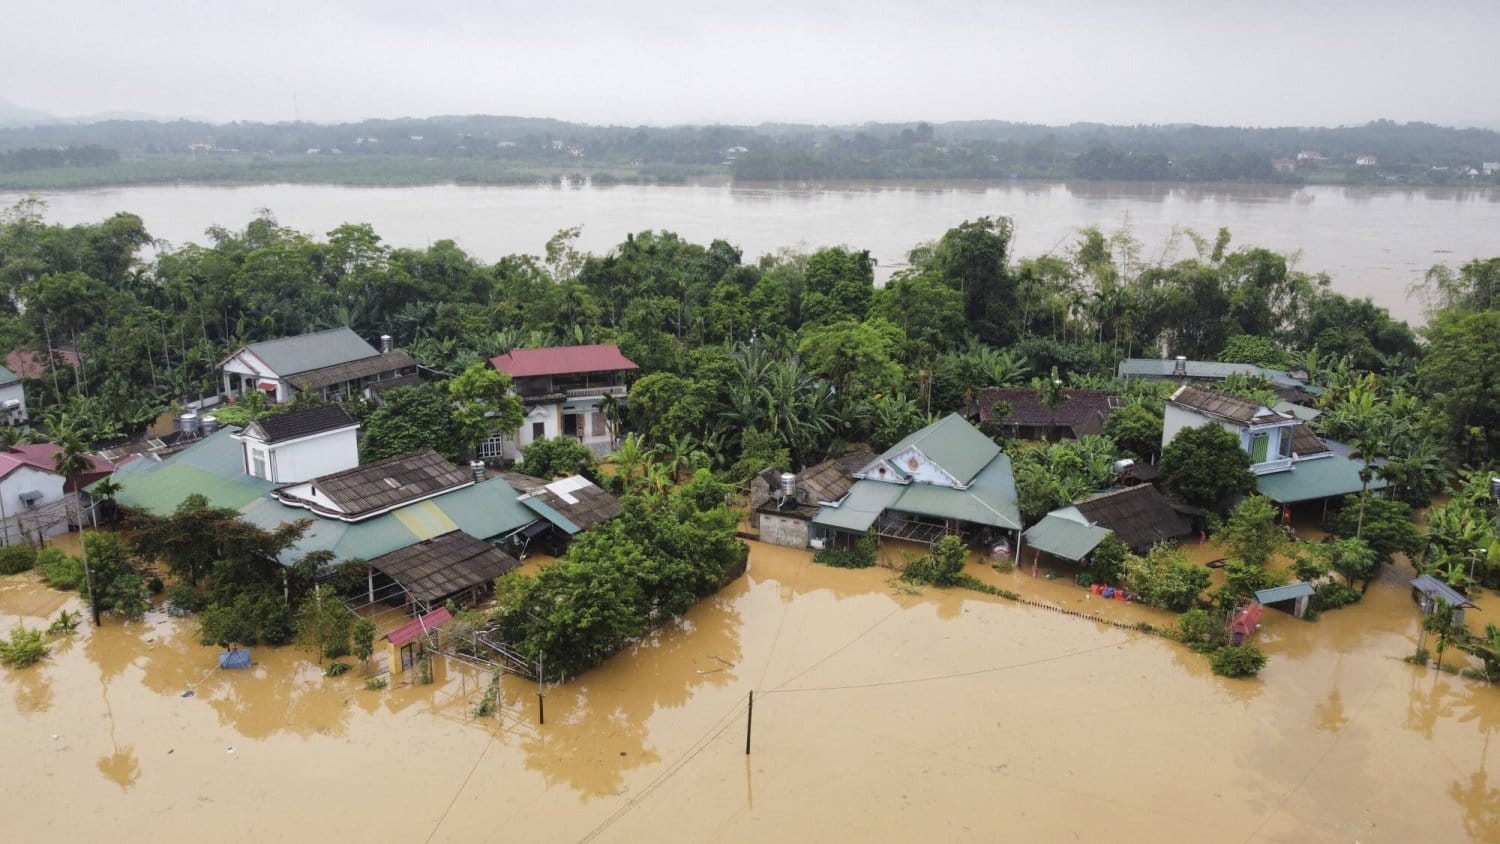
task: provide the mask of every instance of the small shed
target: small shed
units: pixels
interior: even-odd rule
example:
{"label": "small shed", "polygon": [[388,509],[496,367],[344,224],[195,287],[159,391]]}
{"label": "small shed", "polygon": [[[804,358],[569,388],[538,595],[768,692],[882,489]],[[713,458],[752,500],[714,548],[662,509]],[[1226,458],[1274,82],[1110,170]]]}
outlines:
{"label": "small shed", "polygon": [[1230,644],[1236,646],[1242,645],[1252,635],[1257,631],[1265,609],[1261,603],[1252,603],[1238,609],[1235,613],[1230,624]]}
{"label": "small shed", "polygon": [[1311,597],[1314,593],[1314,587],[1306,582],[1299,581],[1292,583],[1255,592],[1257,604],[1265,606],[1289,601],[1293,602],[1291,613],[1298,618],[1303,618],[1307,610]]}
{"label": "small shed", "polygon": [[404,671],[416,665],[422,655],[424,637],[436,631],[453,619],[446,607],[440,607],[434,611],[427,613],[388,633],[384,637],[391,651],[389,664],[393,674],[398,670]]}
{"label": "small shed", "polygon": [[1438,600],[1454,608],[1453,618],[1454,624],[1464,624],[1464,612],[1466,608],[1472,608],[1476,606],[1460,592],[1432,575],[1423,574],[1410,581],[1413,599],[1421,607],[1423,616],[1430,615],[1434,610]]}

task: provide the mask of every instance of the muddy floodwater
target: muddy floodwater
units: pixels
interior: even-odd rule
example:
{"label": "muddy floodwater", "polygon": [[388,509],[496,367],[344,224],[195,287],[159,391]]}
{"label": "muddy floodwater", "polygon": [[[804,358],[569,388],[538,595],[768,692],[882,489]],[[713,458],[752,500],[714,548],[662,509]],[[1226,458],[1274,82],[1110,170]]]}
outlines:
{"label": "muddy floodwater", "polygon": [[[680,624],[545,697],[546,725],[538,726],[535,686],[507,677],[499,718],[471,717],[486,676],[464,665],[439,664],[435,684],[367,692],[361,670],[330,680],[297,650],[257,648],[252,671],[212,671],[216,649],[197,645],[191,623],[153,615],[143,622],[82,629],[37,667],[0,673],[5,841],[485,841],[926,840],[1170,842],[1415,842],[1500,841],[1500,785],[1488,781],[1492,734],[1500,728],[1500,690],[1399,661],[1414,648],[1419,624],[1399,571],[1387,572],[1361,604],[1308,623],[1269,611],[1259,641],[1271,660],[1257,681],[1213,677],[1204,658],[1174,643],[1126,628],[969,592],[895,589],[890,571],[819,568],[805,553],[755,544],[749,575],[693,609]],[[1162,612],[1092,597],[1065,579],[973,567],[973,573],[1034,600],[1124,623],[1170,621]],[[22,574],[0,580],[0,626],[35,625],[77,602]],[[747,696],[755,692],[751,757],[745,757]]]}

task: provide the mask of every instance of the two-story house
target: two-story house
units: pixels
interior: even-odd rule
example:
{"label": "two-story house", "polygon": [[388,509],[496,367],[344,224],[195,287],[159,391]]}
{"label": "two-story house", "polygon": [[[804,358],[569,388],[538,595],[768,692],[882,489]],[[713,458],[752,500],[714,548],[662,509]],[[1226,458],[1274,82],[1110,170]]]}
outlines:
{"label": "two-story house", "polygon": [[308,334],[251,344],[240,348],[221,363],[223,392],[226,398],[237,398],[252,390],[262,391],[272,403],[287,401],[304,390],[333,400],[357,394],[366,395],[396,386],[413,386],[420,383],[415,361],[404,352],[392,349],[389,334],[381,337],[382,348],[378,351],[351,329],[343,327]]}
{"label": "two-story house", "polygon": [[358,423],[339,404],[271,415],[251,422],[231,437],[242,443],[244,470],[251,477],[282,484],[300,482],[358,465]]}
{"label": "two-story house", "polygon": [[[1351,458],[1347,445],[1321,438],[1298,417],[1231,395],[1192,386],[1182,386],[1166,401],[1162,442],[1163,449],[1184,429],[1217,423],[1236,436],[1251,462],[1250,470],[1256,477],[1257,491],[1283,505],[1327,499],[1359,492],[1366,486],[1360,475],[1364,463]],[[1371,491],[1385,488],[1386,481],[1373,477],[1367,486]]]}
{"label": "two-story house", "polygon": [[617,433],[601,408],[604,397],[611,397],[622,403],[627,393],[624,377],[639,366],[625,357],[614,343],[577,346],[515,350],[490,360],[494,368],[512,377],[512,391],[524,401],[525,417],[519,430],[510,435],[496,436],[481,442],[478,454],[482,460],[519,459],[526,446],[539,439],[563,436],[575,438],[599,455],[614,449]]}

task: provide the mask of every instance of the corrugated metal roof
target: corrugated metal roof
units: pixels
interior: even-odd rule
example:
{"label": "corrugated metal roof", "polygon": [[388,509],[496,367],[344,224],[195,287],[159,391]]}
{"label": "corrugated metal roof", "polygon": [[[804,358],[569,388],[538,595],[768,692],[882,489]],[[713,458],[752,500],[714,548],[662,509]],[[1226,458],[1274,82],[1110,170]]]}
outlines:
{"label": "corrugated metal roof", "polygon": [[452,615],[444,606],[415,619],[385,635],[392,645],[400,647],[441,626],[452,620]]}
{"label": "corrugated metal roof", "polygon": [[[1350,459],[1335,450],[1325,456],[1294,461],[1292,470],[1256,476],[1257,492],[1279,503],[1287,504],[1346,495],[1361,492],[1362,484],[1358,475],[1363,463]],[[1367,488],[1372,491],[1383,489],[1388,485],[1385,480],[1375,476]]]}
{"label": "corrugated metal roof", "polygon": [[580,532],[581,528],[545,501],[535,495],[529,495],[521,499],[522,504],[549,522],[570,535],[574,535]]}
{"label": "corrugated metal roof", "polygon": [[459,530],[455,530],[436,537],[413,544],[368,561],[370,565],[397,581],[411,596],[426,602],[435,602],[485,583],[519,567],[520,563],[508,554]]}
{"label": "corrugated metal roof", "polygon": [[1001,451],[996,444],[957,414],[951,414],[909,435],[881,455],[882,460],[889,460],[910,447],[914,447],[962,484],[969,484]]}
{"label": "corrugated metal roof", "polygon": [[340,404],[332,403],[323,406],[272,414],[252,422],[246,428],[247,433],[253,434],[257,429],[266,443],[276,443],[339,429],[358,424]]}
{"label": "corrugated metal roof", "polygon": [[1474,607],[1475,605],[1461,593],[1432,575],[1423,574],[1409,581],[1412,587],[1424,593],[1441,599],[1450,606],[1461,607]]}
{"label": "corrugated metal roof", "polygon": [[[1255,364],[1188,360],[1183,362],[1186,371],[1185,376],[1190,379],[1213,380],[1225,379],[1234,374],[1240,374],[1263,377],[1277,387],[1301,387],[1312,395],[1322,392],[1322,388],[1294,378],[1288,372],[1261,367]],[[1122,377],[1170,378],[1176,375],[1176,359],[1140,358],[1128,358],[1119,363],[1118,372]]]}
{"label": "corrugated metal roof", "polygon": [[601,372],[638,369],[637,365],[622,354],[616,344],[594,344],[576,346],[535,349],[518,349],[491,359],[492,365],[498,370],[514,377],[523,377]]}
{"label": "corrugated metal roof", "polygon": [[1292,419],[1291,415],[1281,414],[1267,407],[1232,395],[1190,386],[1182,386],[1169,399],[1173,403],[1205,413],[1246,424],[1285,421]]}
{"label": "corrugated metal roof", "polygon": [[1049,514],[1022,534],[1026,545],[1069,560],[1078,561],[1094,550],[1111,533],[1108,529],[1083,523],[1054,514]]}
{"label": "corrugated metal roof", "polygon": [[0,386],[6,385],[20,381],[19,376],[8,368],[0,366]]}
{"label": "corrugated metal roof", "polygon": [[302,540],[281,557],[289,565],[311,551],[328,550],[338,560],[371,559],[458,528],[478,540],[502,536],[539,520],[535,514],[517,500],[517,492],[502,478],[494,478],[356,523],[318,517],[305,509],[285,505],[268,495],[274,484],[243,474],[240,445],[229,437],[238,430],[231,426],[162,461],[142,457],[119,468],[113,477],[123,485],[116,499],[120,504],[162,516],[170,515],[190,494],[203,494],[212,506],[235,509],[248,521],[267,530],[305,518],[311,523]]}
{"label": "corrugated metal roof", "polygon": [[932,517],[956,519],[972,523],[1018,530],[1021,526],[1017,495],[1009,456],[1000,452],[973,479],[967,490],[962,490],[929,484],[913,483],[904,487],[901,496],[890,505],[890,509]]}
{"label": "corrugated metal roof", "polygon": [[1314,420],[1320,416],[1322,412],[1314,408],[1288,401],[1280,401],[1271,408],[1278,412],[1290,415],[1305,422]]}
{"label": "corrugated metal roof", "polygon": [[252,344],[244,347],[268,366],[277,376],[286,377],[378,355],[378,351],[347,326],[323,331]]}
{"label": "corrugated metal roof", "polygon": [[839,505],[824,505],[813,520],[813,524],[846,531],[863,533],[868,530],[881,513],[900,496],[904,488],[899,485],[861,479],[855,483]]}
{"label": "corrugated metal roof", "polygon": [[405,352],[394,350],[390,352],[324,367],[288,378],[288,382],[295,388],[313,390],[379,375],[399,372],[416,367],[416,361]]}
{"label": "corrugated metal roof", "polygon": [[1263,605],[1310,596],[1314,594],[1314,587],[1309,583],[1298,581],[1293,583],[1267,589],[1256,591],[1256,601]]}

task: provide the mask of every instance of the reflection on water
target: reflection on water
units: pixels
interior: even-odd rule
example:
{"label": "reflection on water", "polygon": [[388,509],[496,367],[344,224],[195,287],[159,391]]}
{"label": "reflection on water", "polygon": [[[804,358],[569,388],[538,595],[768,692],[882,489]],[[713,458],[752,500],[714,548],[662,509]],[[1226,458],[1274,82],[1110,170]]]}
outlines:
{"label": "reflection on water", "polygon": [[[1386,572],[1359,604],[1310,623],[1269,612],[1260,641],[1272,660],[1260,679],[1242,683],[1212,676],[1205,659],[1178,645],[1101,622],[1169,621],[1159,610],[1092,597],[1062,571],[1052,580],[970,562],[970,573],[1038,602],[1099,615],[1099,623],[959,590],[893,588],[890,568],[850,571],[815,566],[804,552],[755,544],[748,575],[586,676],[547,691],[547,724],[538,726],[535,685],[506,676],[499,717],[474,719],[473,707],[489,676],[471,667],[438,661],[434,683],[367,692],[362,668],[331,680],[300,650],[257,648],[251,671],[215,671],[216,649],[196,643],[194,624],[152,615],[142,622],[83,629],[41,666],[1,674],[10,699],[0,709],[9,754],[38,764],[0,767],[0,788],[11,800],[8,840],[143,839],[174,841],[202,835],[153,820],[163,812],[193,811],[227,840],[279,840],[347,836],[349,819],[358,815],[385,839],[482,840],[500,828],[545,830],[550,840],[578,840],[597,830],[603,840],[909,839],[1367,841],[1500,840],[1500,790],[1487,779],[1492,736],[1500,727],[1500,690],[1399,661],[1415,644],[1415,614],[1398,571]],[[0,580],[0,626],[43,597],[23,577]],[[743,756],[744,701],[756,689],[754,756]]]}

